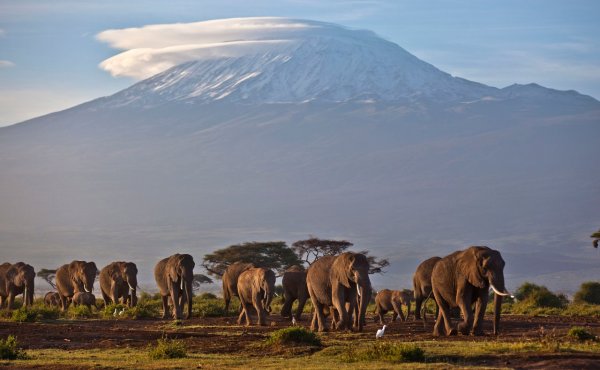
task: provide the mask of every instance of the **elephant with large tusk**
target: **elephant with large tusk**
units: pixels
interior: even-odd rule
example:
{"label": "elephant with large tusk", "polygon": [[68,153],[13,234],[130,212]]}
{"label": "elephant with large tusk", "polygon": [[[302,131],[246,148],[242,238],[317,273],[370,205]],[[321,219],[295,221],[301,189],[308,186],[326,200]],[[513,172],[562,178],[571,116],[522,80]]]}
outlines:
{"label": "elephant with large tusk", "polygon": [[368,273],[370,264],[366,256],[359,253],[345,252],[337,256],[325,256],[320,258],[309,267],[307,273],[307,286],[315,312],[310,329],[315,330],[317,324],[319,332],[326,330],[324,315],[324,308],[333,306],[338,313],[339,321],[336,325],[336,329],[343,330],[351,328],[352,318],[356,304],[359,308],[357,314],[358,318],[355,322],[355,326],[358,331],[362,331],[366,309],[371,297],[372,289]]}
{"label": "elephant with large tusk", "polygon": [[114,262],[104,267],[100,272],[99,279],[102,296],[106,306],[111,303],[118,304],[120,299],[123,304],[127,303],[129,307],[134,307],[137,303],[137,275],[138,271],[135,263],[118,261],[120,262]]}
{"label": "elephant with large tusk", "polygon": [[14,264],[6,263],[0,265],[0,307],[4,307],[7,301],[7,309],[12,309],[15,297],[18,295],[23,294],[23,303],[26,308],[33,304],[35,272],[34,268],[30,265],[23,262],[19,262]]}
{"label": "elephant with large tusk", "polygon": [[163,309],[163,314],[162,318],[168,318],[168,303],[170,297],[173,304],[173,315],[175,319],[182,319],[183,306],[187,304],[186,319],[192,318],[192,300],[193,296],[192,292],[193,272],[195,265],[192,255],[186,254],[175,254],[158,262],[154,271],[154,275],[162,297]]}
{"label": "elephant with large tusk", "polygon": [[[474,246],[465,250],[455,252],[441,259],[435,266],[432,273],[432,290],[439,307],[438,319],[435,324],[433,334],[438,337],[445,328],[446,335],[451,335],[457,332],[451,325],[449,309],[458,306],[462,312],[463,320],[458,326],[459,331],[464,334],[482,335],[483,318],[488,301],[488,293],[490,288],[495,292],[494,305],[494,334],[498,334],[502,297],[511,295],[506,291],[503,272],[505,264],[500,252],[484,246]],[[473,302],[476,306],[473,314],[472,307]]]}
{"label": "elephant with large tusk", "polygon": [[94,282],[98,271],[94,262],[79,261],[75,260],[68,264],[66,264],[57,269],[56,276],[56,286],[60,297],[62,310],[66,311],[68,308],[70,300],[76,292],[85,292],[92,293]]}

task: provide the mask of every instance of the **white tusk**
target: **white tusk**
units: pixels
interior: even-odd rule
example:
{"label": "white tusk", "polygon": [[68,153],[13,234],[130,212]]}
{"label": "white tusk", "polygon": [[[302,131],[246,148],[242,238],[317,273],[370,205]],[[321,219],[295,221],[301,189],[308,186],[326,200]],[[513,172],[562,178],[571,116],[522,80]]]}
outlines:
{"label": "white tusk", "polygon": [[182,277],[181,282],[181,290],[184,290],[184,281]]}
{"label": "white tusk", "polygon": [[84,284],[84,290],[89,293],[91,293],[90,289],[89,291],[88,289]]}
{"label": "white tusk", "polygon": [[508,293],[504,293],[497,290],[494,285],[490,283],[490,287],[491,287],[495,294],[502,296],[511,296],[511,298],[513,298],[515,297]]}
{"label": "white tusk", "polygon": [[131,286],[131,285],[128,281],[128,285],[129,287],[132,291],[136,289],[135,288]]}
{"label": "white tusk", "polygon": [[274,295],[277,297],[281,296],[275,292]]}
{"label": "white tusk", "polygon": [[359,297],[361,297],[361,294],[359,286],[357,284],[357,292]]}
{"label": "white tusk", "polygon": [[267,297],[267,292],[265,289],[264,294],[264,298],[266,301]]}

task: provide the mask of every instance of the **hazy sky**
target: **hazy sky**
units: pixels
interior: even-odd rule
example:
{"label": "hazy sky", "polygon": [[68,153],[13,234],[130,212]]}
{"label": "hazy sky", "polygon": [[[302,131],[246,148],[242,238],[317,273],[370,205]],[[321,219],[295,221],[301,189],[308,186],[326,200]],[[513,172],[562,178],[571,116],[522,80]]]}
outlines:
{"label": "hazy sky", "polygon": [[149,24],[191,22],[222,18],[256,16],[278,16],[327,21],[354,28],[369,29],[401,46],[422,59],[451,74],[498,87],[504,87],[513,83],[536,83],[556,89],[573,89],[600,100],[600,1],[505,0],[501,1],[349,0],[273,0],[257,1],[235,0],[205,1],[141,1],[22,0],[16,1],[0,0],[0,127],[72,106],[102,96],[109,95],[132,84],[134,80],[126,77],[116,78],[99,68],[100,62],[120,52],[95,38],[97,34],[108,29],[145,26]]}

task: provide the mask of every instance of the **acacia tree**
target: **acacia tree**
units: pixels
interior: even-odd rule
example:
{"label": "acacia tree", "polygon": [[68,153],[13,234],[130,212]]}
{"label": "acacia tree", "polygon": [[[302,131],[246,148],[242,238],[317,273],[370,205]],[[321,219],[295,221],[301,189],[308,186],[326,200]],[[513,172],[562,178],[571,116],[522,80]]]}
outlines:
{"label": "acacia tree", "polygon": [[276,241],[274,242],[249,242],[240,244],[232,245],[226,248],[218,250],[204,256],[202,266],[207,270],[210,275],[221,278],[227,267],[235,262],[241,262],[252,263],[257,267],[262,267],[275,270],[278,274],[282,274],[290,266],[302,264],[302,262],[294,252],[284,241]]}
{"label": "acacia tree", "polygon": [[600,239],[600,230],[596,231],[598,232],[593,233],[590,237],[594,239],[593,242],[593,244],[594,248],[598,248],[598,246]]}
{"label": "acacia tree", "polygon": [[197,291],[201,288],[201,284],[208,284],[213,283],[213,280],[209,277],[203,274],[194,274],[193,276],[192,287],[193,291]]}
{"label": "acacia tree", "polygon": [[43,279],[54,289],[56,289],[56,284],[52,281],[55,279],[56,271],[58,270],[54,269],[55,270],[47,269],[43,268],[37,272],[37,276]]}
{"label": "acacia tree", "polygon": [[[338,255],[344,252],[348,249],[353,246],[353,243],[345,240],[334,240],[320,239],[310,235],[309,239],[297,241],[292,244],[292,248],[301,260],[310,266],[314,261],[323,256],[328,255]],[[364,254],[367,258],[370,264],[369,274],[380,273],[384,273],[383,269],[389,265],[389,261],[384,258],[378,258],[369,254],[369,251],[364,250],[356,253]]]}

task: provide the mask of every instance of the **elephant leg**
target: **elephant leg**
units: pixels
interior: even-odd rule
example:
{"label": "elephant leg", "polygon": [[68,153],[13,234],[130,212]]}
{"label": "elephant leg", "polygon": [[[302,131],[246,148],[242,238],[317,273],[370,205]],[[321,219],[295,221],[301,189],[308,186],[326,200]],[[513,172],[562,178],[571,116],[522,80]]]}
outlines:
{"label": "elephant leg", "polygon": [[262,299],[260,292],[253,296],[253,305],[255,308],[257,312],[258,320],[260,326],[266,326],[266,317],[267,313],[263,305]]}
{"label": "elephant leg", "polygon": [[162,319],[167,319],[169,315],[169,310],[168,299],[169,297],[165,295],[166,296],[161,296],[162,300],[163,312]]}
{"label": "elephant leg", "polygon": [[180,291],[179,284],[175,282],[170,281],[169,283],[170,287],[170,291],[173,304],[173,315],[176,320],[178,320],[182,319],[182,311],[180,301]]}
{"label": "elephant leg", "polygon": [[479,298],[477,299],[475,308],[474,321],[472,330],[472,334],[477,336],[484,335],[482,326],[483,322],[483,317],[486,309],[487,303],[487,292],[483,293],[485,294],[480,294]]}
{"label": "elephant leg", "polygon": [[394,301],[392,303],[394,314],[394,316],[400,316],[401,321],[406,321],[406,319],[403,313],[401,304]]}
{"label": "elephant leg", "polygon": [[60,295],[60,298],[62,310],[64,312],[66,312],[68,308],[70,303],[66,297],[62,295]]}
{"label": "elephant leg", "polygon": [[385,324],[384,315],[385,313],[382,308],[378,305],[377,304],[375,314],[378,316],[380,325],[384,325]]}
{"label": "elephant leg", "polygon": [[417,295],[416,299],[415,297],[415,321],[417,321],[421,319],[421,314],[422,298],[420,295]]}
{"label": "elephant leg", "polygon": [[435,298],[438,303],[440,308],[437,321],[434,326],[433,336],[439,336],[443,333],[441,331],[444,327],[446,335],[455,335],[456,331],[451,326],[450,314],[449,310],[450,308],[448,303],[442,299],[441,295],[434,291]]}
{"label": "elephant leg", "polygon": [[9,292],[8,297],[8,310],[12,310],[14,302],[15,296],[16,295],[12,292]]}
{"label": "elephant leg", "polygon": [[108,295],[102,290],[101,292],[103,300],[104,300],[105,306],[106,308],[109,304],[110,306],[110,299]]}
{"label": "elephant leg", "polygon": [[318,329],[319,332],[323,332],[327,330],[325,323],[325,318],[323,312],[323,305],[317,302],[315,306],[315,314],[317,319]]}
{"label": "elephant leg", "polygon": [[468,301],[459,293],[460,298],[459,299],[458,304],[463,316],[463,321],[459,323],[458,328],[459,332],[464,335],[468,335],[471,329],[473,322],[473,314],[470,300]]}
{"label": "elephant leg", "polygon": [[294,300],[289,294],[285,294],[285,300],[283,305],[281,309],[281,316],[285,318],[292,316],[292,315],[291,311]]}
{"label": "elephant leg", "polygon": [[344,330],[349,328],[349,316],[347,310],[346,312],[345,297],[342,289],[338,289],[338,291],[333,293],[333,306],[337,309],[340,320],[339,324],[335,330]]}
{"label": "elephant leg", "polygon": [[240,324],[241,326],[242,320],[246,314],[245,306],[242,303],[241,305],[241,311],[238,317],[238,318],[237,322],[239,326]]}
{"label": "elephant leg", "polygon": [[296,320],[299,321],[301,320],[301,316],[305,306],[307,298],[306,297],[302,297],[298,299],[298,305],[295,316]]}

